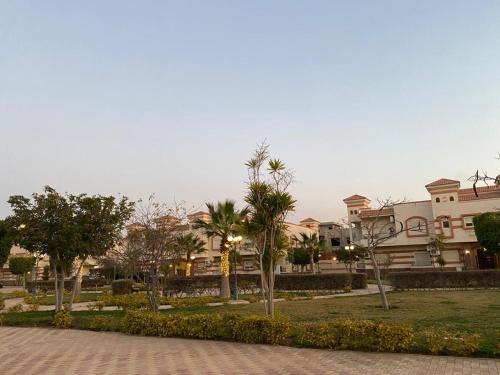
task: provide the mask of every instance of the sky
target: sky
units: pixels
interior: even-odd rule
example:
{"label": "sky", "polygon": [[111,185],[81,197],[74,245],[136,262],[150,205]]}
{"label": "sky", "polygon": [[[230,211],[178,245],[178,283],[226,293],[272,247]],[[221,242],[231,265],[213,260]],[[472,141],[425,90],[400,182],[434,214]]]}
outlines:
{"label": "sky", "polygon": [[357,192],[370,198],[427,199],[425,184],[442,177],[457,179],[468,187],[467,178],[479,169],[498,175],[500,143],[500,2],[495,0],[353,1],[272,0],[238,1],[1,1],[0,5],[0,218],[9,214],[8,197],[14,194],[28,195],[49,185],[64,193],[124,194],[134,200],[153,193],[163,202],[183,201],[194,209],[203,208],[203,203],[231,198],[241,203],[245,192],[246,171],[244,165],[257,145],[266,140],[273,154],[294,171],[295,181],[290,190],[298,202],[291,221],[311,217],[324,221],[338,221],[347,214],[342,199]]}

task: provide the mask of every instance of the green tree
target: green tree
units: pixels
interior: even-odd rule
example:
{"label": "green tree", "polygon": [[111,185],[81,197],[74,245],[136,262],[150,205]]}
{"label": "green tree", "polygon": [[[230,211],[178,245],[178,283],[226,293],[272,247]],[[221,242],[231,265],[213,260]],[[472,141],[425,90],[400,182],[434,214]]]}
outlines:
{"label": "green tree", "polygon": [[25,249],[34,254],[47,254],[50,258],[55,277],[56,303],[56,312],[62,310],[64,282],[67,272],[77,256],[78,231],[76,231],[74,202],[68,197],[60,194],[53,188],[46,186],[41,193],[33,193],[31,199],[23,196],[11,196],[8,201],[11,206],[13,214],[10,218],[14,224],[15,232],[15,242]]}
{"label": "green tree", "polygon": [[274,316],[274,297],[275,267],[277,258],[283,255],[285,243],[282,239],[286,229],[285,221],[289,212],[294,210],[296,202],[288,191],[289,186],[293,179],[293,175],[281,160],[270,158],[268,147],[264,144],[257,149],[252,157],[246,164],[249,179],[247,183],[247,193],[244,199],[249,206],[250,217],[245,224],[246,236],[253,240],[259,263],[261,279],[261,288],[263,296],[266,315]]}
{"label": "green tree", "polygon": [[14,275],[21,276],[23,288],[25,288],[26,284],[26,274],[32,270],[35,265],[36,261],[35,257],[9,257],[9,269]]}
{"label": "green tree", "polygon": [[210,221],[206,222],[200,218],[195,222],[194,227],[203,229],[208,237],[220,237],[220,242],[221,264],[220,264],[222,276],[220,294],[224,298],[230,298],[229,273],[230,273],[229,260],[229,254],[230,246],[228,243],[228,237],[234,233],[238,232],[247,215],[248,211],[244,209],[240,211],[235,208],[235,202],[231,200],[226,200],[222,202],[218,202],[216,207],[210,203],[206,204],[210,217]]}
{"label": "green tree", "polygon": [[36,193],[32,195],[31,199],[23,196],[11,196],[8,201],[14,214],[9,218],[15,229],[15,242],[32,254],[49,256],[54,276],[56,295],[56,312],[62,309],[64,286],[64,279],[69,273],[76,259],[84,260],[89,256],[97,256],[114,246],[123,226],[123,222],[129,217],[132,204],[124,198],[116,204],[115,198],[97,196],[89,197],[84,194],[76,196],[68,194],[62,195],[52,188],[46,185],[42,193]]}
{"label": "green tree", "polygon": [[14,241],[10,224],[5,220],[0,220],[0,269],[4,265],[8,258]]}
{"label": "green tree", "polygon": [[320,255],[323,245],[318,236],[317,233],[313,233],[309,234],[305,233],[300,233],[298,238],[295,239],[299,242],[299,247],[303,248],[309,255],[309,263],[311,267],[312,273],[315,274],[316,270],[314,265],[319,261]]}
{"label": "green tree", "polygon": [[[191,257],[193,255],[202,253],[205,249],[206,242],[201,239],[193,233],[187,233],[176,236],[176,245],[178,248],[178,252],[180,256],[185,258],[186,264],[192,264]],[[191,268],[189,275],[193,275],[193,272]]]}
{"label": "green tree", "polygon": [[308,250],[302,247],[297,247],[292,249],[292,250],[289,254],[289,261],[294,265],[300,266],[300,269],[302,273],[303,271],[305,266],[309,264],[310,264],[310,254]]}
{"label": "green tree", "polygon": [[97,259],[103,256],[110,250],[114,248],[122,237],[121,233],[126,223],[130,218],[133,212],[134,203],[129,201],[127,197],[122,197],[118,200],[112,196],[103,196],[99,195],[89,196],[85,194],[70,197],[74,203],[75,209],[75,223],[78,236],[77,250],[79,265],[76,272],[76,276],[69,304],[69,309],[71,310],[74,299],[81,291],[82,274],[83,266],[89,257]]}
{"label": "green tree", "polygon": [[500,212],[487,212],[476,216],[473,218],[473,222],[476,236],[479,244],[488,250],[495,253],[500,254]]}
{"label": "green tree", "polygon": [[346,249],[342,247],[334,252],[334,257],[335,255],[337,261],[344,264],[345,267],[349,274],[352,274],[352,269],[353,265],[357,263],[366,256],[366,249],[360,246],[352,246],[353,248]]}

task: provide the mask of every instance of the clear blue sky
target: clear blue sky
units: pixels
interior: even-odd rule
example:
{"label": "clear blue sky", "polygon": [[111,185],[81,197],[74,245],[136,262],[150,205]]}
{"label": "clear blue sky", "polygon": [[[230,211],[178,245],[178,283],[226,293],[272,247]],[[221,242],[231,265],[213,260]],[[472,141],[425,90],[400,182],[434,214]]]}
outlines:
{"label": "clear blue sky", "polygon": [[84,1],[2,1],[0,14],[0,217],[10,213],[6,200],[10,194],[30,194],[48,184],[62,191],[112,194],[123,193],[135,199],[155,192],[163,201],[184,200],[198,209],[206,202],[229,198],[240,200],[244,192],[245,170],[243,164],[257,144],[266,138],[274,152],[295,171],[297,181],[292,190],[299,202],[294,220],[310,216],[323,220],[338,220],[345,212],[341,199],[354,193],[375,197],[426,199],[425,183],[441,177],[465,180],[478,167],[498,174],[500,163],[495,157],[500,148],[500,1],[332,1]]}

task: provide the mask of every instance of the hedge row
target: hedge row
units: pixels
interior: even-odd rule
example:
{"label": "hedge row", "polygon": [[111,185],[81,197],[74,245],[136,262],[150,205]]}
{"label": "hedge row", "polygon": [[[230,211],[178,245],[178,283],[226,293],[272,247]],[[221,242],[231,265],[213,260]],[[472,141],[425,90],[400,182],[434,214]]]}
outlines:
{"label": "hedge row", "polygon": [[[415,332],[410,326],[404,325],[383,323],[366,320],[336,320],[326,323],[315,323],[292,326],[289,320],[283,317],[272,318],[264,316],[243,316],[236,314],[184,314],[166,315],[140,311],[132,311],[127,313],[120,325],[120,330],[126,333],[151,336],[189,338],[234,341],[257,344],[292,345],[339,350],[352,350],[386,352],[412,352],[453,355],[471,355],[479,351],[480,335],[468,333],[452,333],[441,330]],[[103,317],[96,317],[96,323],[91,325],[95,330],[109,330],[111,323],[107,320],[101,321]]]}
{"label": "hedge row", "polygon": [[166,315],[147,312],[133,311],[126,314],[123,323],[123,329],[125,333],[151,336],[225,340],[259,344],[285,344],[289,336],[290,324],[289,320],[284,318],[271,318],[263,316],[254,316],[244,317],[234,314],[218,314]]}
{"label": "hedge row", "polygon": [[[288,291],[292,290],[297,291],[343,290],[344,286],[349,283],[349,274],[280,274],[275,276],[275,290],[282,291]],[[221,275],[205,275],[207,276],[183,277],[171,277],[163,279],[164,290],[165,294],[170,292],[192,294],[200,293],[215,294],[220,286]],[[260,275],[256,274],[241,274],[237,276],[237,281],[239,292],[246,293],[254,293],[259,291],[260,285]],[[366,275],[362,274],[351,274],[351,284],[353,289],[357,289],[366,288]],[[230,285],[232,289],[234,288],[233,275],[230,275]]]}
{"label": "hedge row", "polygon": [[452,289],[455,288],[463,289],[472,288],[491,288],[500,287],[500,270],[475,270],[458,272],[442,271],[437,270],[433,272],[399,272],[389,273],[388,279],[394,288],[398,290],[419,289],[448,288]]}
{"label": "hedge row", "polygon": [[[35,282],[31,281],[26,283],[26,287],[30,293],[34,290],[35,286],[40,290],[44,292],[53,291],[55,290],[54,281],[52,280],[42,280]],[[93,289],[97,287],[101,287],[105,285],[105,279],[89,280],[84,279],[82,282],[82,289]],[[74,281],[72,280],[65,280],[64,285],[65,290],[69,291],[72,290]]]}

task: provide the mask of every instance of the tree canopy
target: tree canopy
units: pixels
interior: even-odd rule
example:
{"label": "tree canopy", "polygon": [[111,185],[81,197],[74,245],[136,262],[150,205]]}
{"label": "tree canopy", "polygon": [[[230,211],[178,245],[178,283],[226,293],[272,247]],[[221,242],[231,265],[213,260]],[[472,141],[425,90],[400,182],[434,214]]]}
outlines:
{"label": "tree canopy", "polygon": [[0,220],[0,269],[4,265],[8,258],[14,241],[10,224],[5,220]]}
{"label": "tree canopy", "polygon": [[478,240],[479,244],[488,250],[496,253],[500,253],[500,212],[488,212],[479,215],[473,218],[474,227],[476,236]]}

